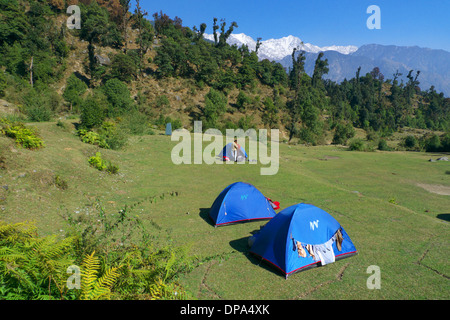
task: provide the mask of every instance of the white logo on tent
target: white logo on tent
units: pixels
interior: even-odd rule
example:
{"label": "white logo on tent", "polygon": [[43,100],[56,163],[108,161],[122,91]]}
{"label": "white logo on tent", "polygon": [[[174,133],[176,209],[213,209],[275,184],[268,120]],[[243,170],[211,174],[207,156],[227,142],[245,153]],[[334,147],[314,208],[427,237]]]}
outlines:
{"label": "white logo on tent", "polygon": [[319,228],[318,227],[319,220],[315,220],[317,221],[310,221],[310,229],[314,231],[315,228]]}

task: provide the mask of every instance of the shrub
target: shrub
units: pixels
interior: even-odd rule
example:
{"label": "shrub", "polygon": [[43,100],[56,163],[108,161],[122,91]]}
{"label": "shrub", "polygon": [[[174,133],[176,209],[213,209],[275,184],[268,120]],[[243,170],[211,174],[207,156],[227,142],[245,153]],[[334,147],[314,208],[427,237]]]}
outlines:
{"label": "shrub", "polygon": [[67,127],[65,123],[60,120],[58,120],[56,124],[56,126],[57,126],[63,129],[67,129]]}
{"label": "shrub", "polygon": [[87,85],[73,74],[67,79],[66,86],[66,87],[63,93],[63,96],[65,100],[71,104],[71,110],[73,106],[78,107],[82,105],[82,96],[85,92],[87,89]]}
{"label": "shrub", "polygon": [[90,157],[88,161],[90,165],[100,171],[106,171],[111,174],[117,174],[119,170],[119,166],[113,165],[111,162],[103,160],[100,152],[97,152],[95,156]]}
{"label": "shrub", "polygon": [[5,94],[5,90],[7,87],[7,82],[6,77],[3,71],[0,71],[0,98],[2,98]]}
{"label": "shrub", "polygon": [[170,116],[164,117],[161,113],[159,117],[156,121],[154,121],[155,126],[156,124],[160,130],[164,130],[167,124],[170,123],[172,124],[172,130],[176,130],[177,129],[182,128],[182,124],[181,120],[177,119],[172,119]]}
{"label": "shrub", "polygon": [[347,143],[348,139],[353,138],[355,135],[355,131],[353,127],[350,123],[345,124],[343,123],[338,123],[335,128],[335,131],[332,143],[335,144],[340,144],[344,145]]}
{"label": "shrub", "polygon": [[26,112],[28,116],[31,121],[40,122],[50,121],[52,116],[52,114],[51,110],[44,106],[40,105],[41,106],[35,106],[28,108]]}
{"label": "shrub", "polygon": [[111,76],[125,82],[129,82],[135,78],[137,73],[137,68],[136,61],[129,55],[121,53],[115,55],[111,64]]}
{"label": "shrub", "polygon": [[382,151],[391,151],[391,149],[388,145],[385,139],[380,139],[378,143],[378,149]]}
{"label": "shrub", "polygon": [[88,161],[90,165],[100,171],[101,171],[105,170],[107,166],[106,165],[104,161],[101,157],[101,153],[99,152],[97,152],[95,156],[90,157]]}
{"label": "shrub", "polygon": [[227,103],[227,99],[225,95],[221,92],[212,88],[211,89],[205,97],[205,105],[203,109],[203,113],[205,120],[206,125],[204,129],[211,128],[215,128],[217,124],[217,121],[222,114],[226,112]]}
{"label": "shrub", "polygon": [[105,118],[105,107],[97,96],[90,96],[82,103],[82,109],[80,117],[81,127],[87,129],[91,129],[98,126],[102,124],[102,123]]}
{"label": "shrub", "polygon": [[108,149],[117,150],[121,148],[126,144],[128,139],[126,134],[124,130],[116,125],[116,123],[109,121],[105,121],[102,125],[98,130],[101,140],[104,141],[104,144],[99,144],[100,147]]}
{"label": "shrub", "polygon": [[58,175],[55,175],[53,181],[55,186],[59,189],[64,190],[68,189],[68,183]]}
{"label": "shrub", "polygon": [[[177,283],[177,276],[181,273],[190,271],[199,263],[205,262],[208,257],[202,260],[189,256],[189,246],[177,247],[158,242],[162,229],[155,223],[150,225],[155,228],[156,235],[149,232],[137,215],[131,213],[131,209],[126,207],[114,213],[106,212],[101,203],[97,202],[89,206],[89,214],[80,213],[76,215],[68,211],[63,216],[68,225],[67,232],[63,238],[57,235],[40,237],[34,224],[27,222],[8,224],[0,221],[0,292],[2,300],[78,300],[115,299],[119,300],[142,299],[185,299],[191,296]],[[75,287],[70,288],[69,284],[76,285],[76,278],[68,276],[68,266],[78,266],[80,271],[79,288]],[[160,195],[143,199],[151,203],[168,195],[175,196],[177,192]]]}
{"label": "shrub", "polygon": [[438,135],[435,134],[429,138],[425,140],[425,150],[428,152],[437,152],[441,151],[441,144],[440,139]]}
{"label": "shrub", "polygon": [[108,149],[117,150],[123,147],[127,142],[127,136],[124,131],[120,127],[119,129],[114,122],[106,121],[96,131],[84,129],[78,129],[77,134],[80,138],[82,142],[97,145],[101,148]]}
{"label": "shrub", "polygon": [[58,109],[59,101],[56,100],[61,99],[51,89],[45,88],[41,86],[40,88],[36,87],[28,90],[24,92],[22,97],[23,103],[24,108],[23,109],[24,113],[28,116],[29,120],[37,122],[41,122],[50,121],[53,114],[53,110]]}
{"label": "shrub", "polygon": [[358,138],[352,141],[349,146],[349,150],[354,151],[366,151],[366,146],[363,140]]}
{"label": "shrub", "polygon": [[133,102],[130,96],[130,91],[125,83],[117,79],[109,79],[102,88],[109,104],[107,111],[107,116],[111,117],[115,117],[120,116],[131,109]]}
{"label": "shrub", "polygon": [[126,114],[122,119],[120,124],[120,128],[123,129],[132,135],[142,135],[147,134],[150,130],[148,123],[149,122],[147,116],[136,110],[133,111]]}
{"label": "shrub", "polygon": [[410,150],[415,149],[417,145],[417,140],[414,136],[410,135],[409,135],[404,139],[404,143],[403,141],[405,147]]}
{"label": "shrub", "polygon": [[16,143],[21,146],[28,149],[38,149],[45,146],[44,142],[37,134],[35,129],[28,127],[26,127],[23,123],[19,122],[12,123],[5,119],[0,118],[0,133],[1,133],[11,138],[15,139]]}

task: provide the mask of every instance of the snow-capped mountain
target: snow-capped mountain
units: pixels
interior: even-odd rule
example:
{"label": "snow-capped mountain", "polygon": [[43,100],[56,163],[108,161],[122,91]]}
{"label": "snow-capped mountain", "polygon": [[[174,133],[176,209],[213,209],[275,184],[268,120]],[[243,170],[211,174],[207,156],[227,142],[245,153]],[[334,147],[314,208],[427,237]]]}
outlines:
{"label": "snow-capped mountain", "polygon": [[[336,45],[321,47],[308,43],[304,43],[300,38],[291,35],[278,39],[270,39],[261,41],[261,45],[258,52],[259,59],[267,59],[273,61],[277,61],[283,59],[283,58],[292,54],[294,47],[307,52],[316,53],[323,51],[336,51],[342,54],[349,54],[354,52],[359,48],[355,46],[338,46]],[[239,47],[245,44],[250,50],[255,51],[257,41],[241,32],[240,34],[231,34],[227,41],[228,44],[233,45],[235,44]],[[204,34],[204,38],[213,41],[215,37],[211,34]]]}
{"label": "snow-capped mountain", "polygon": [[[421,88],[426,89],[434,86],[437,91],[443,92],[446,96],[450,96],[450,52],[440,50],[415,47],[404,47],[392,45],[364,45],[359,48],[355,46],[340,46],[336,45],[321,47],[308,43],[304,43],[297,37],[291,35],[278,39],[271,39],[262,41],[258,53],[259,60],[267,59],[278,62],[287,70],[292,66],[292,54],[294,47],[305,52],[305,70],[307,74],[312,75],[316,59],[319,52],[324,51],[323,59],[327,59],[329,64],[329,72],[323,78],[339,82],[354,77],[357,70],[361,66],[361,76],[377,67],[389,79],[394,73],[399,72],[403,74],[399,81],[407,81],[406,76],[410,70],[421,71],[419,79]],[[242,33],[240,34],[231,34],[227,41],[231,45],[235,44],[239,47],[245,44],[253,52],[256,48],[256,41],[249,36]],[[215,37],[211,34],[204,34],[204,38],[213,41]]]}

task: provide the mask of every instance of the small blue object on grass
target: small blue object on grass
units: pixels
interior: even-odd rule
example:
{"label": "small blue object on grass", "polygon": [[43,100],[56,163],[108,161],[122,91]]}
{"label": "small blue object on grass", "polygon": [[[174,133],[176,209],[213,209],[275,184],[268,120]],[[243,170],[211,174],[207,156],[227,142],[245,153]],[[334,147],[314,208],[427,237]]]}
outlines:
{"label": "small blue object on grass", "polygon": [[167,123],[166,126],[165,135],[167,135],[171,136],[172,134],[172,127],[171,123]]}

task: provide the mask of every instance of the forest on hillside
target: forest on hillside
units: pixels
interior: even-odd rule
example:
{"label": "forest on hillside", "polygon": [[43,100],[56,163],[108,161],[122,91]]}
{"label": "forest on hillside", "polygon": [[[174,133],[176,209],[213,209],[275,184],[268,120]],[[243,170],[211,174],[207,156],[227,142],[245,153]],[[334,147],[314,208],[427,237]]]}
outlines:
{"label": "forest on hillside", "polygon": [[[123,144],[125,134],[137,134],[152,133],[150,125],[163,127],[169,120],[177,128],[183,126],[190,128],[193,120],[203,120],[203,128],[280,128],[290,140],[313,145],[324,144],[326,133],[332,133],[333,143],[345,145],[355,134],[355,128],[363,129],[371,137],[383,138],[406,127],[434,131],[409,145],[411,150],[449,151],[450,131],[450,99],[433,88],[420,88],[420,70],[410,70],[406,82],[398,81],[400,74],[385,75],[377,68],[364,75],[356,69],[354,78],[338,83],[322,78],[329,71],[328,62],[322,54],[318,55],[312,77],[305,73],[304,65],[305,59],[304,52],[294,50],[292,54],[293,67],[286,71],[279,63],[258,59],[259,40],[255,48],[229,46],[227,40],[239,23],[211,17],[214,41],[204,40],[203,35],[208,25],[204,22],[191,28],[184,26],[181,17],[172,18],[161,12],[150,14],[141,8],[140,1],[122,0],[107,1],[75,0],[0,0],[0,98],[18,106],[21,113],[18,120],[35,121],[48,121],[61,115],[80,116],[80,135],[95,132],[94,143],[117,149]],[[191,124],[185,124],[164,114],[171,105],[167,96],[162,95],[151,101],[141,91],[133,92],[134,84],[150,80],[166,84],[182,79],[188,80],[191,85],[189,92],[193,95],[200,90],[208,90],[198,108],[199,112],[193,112],[189,107]],[[68,29],[66,7],[76,3],[81,9],[81,30]],[[77,43],[87,44],[87,49],[77,62],[83,64],[84,74],[67,72],[77,49]],[[109,63],[103,63],[99,48],[109,50]],[[231,120],[225,116],[236,112],[242,115],[239,119]],[[245,116],[257,113],[259,117]]]}

